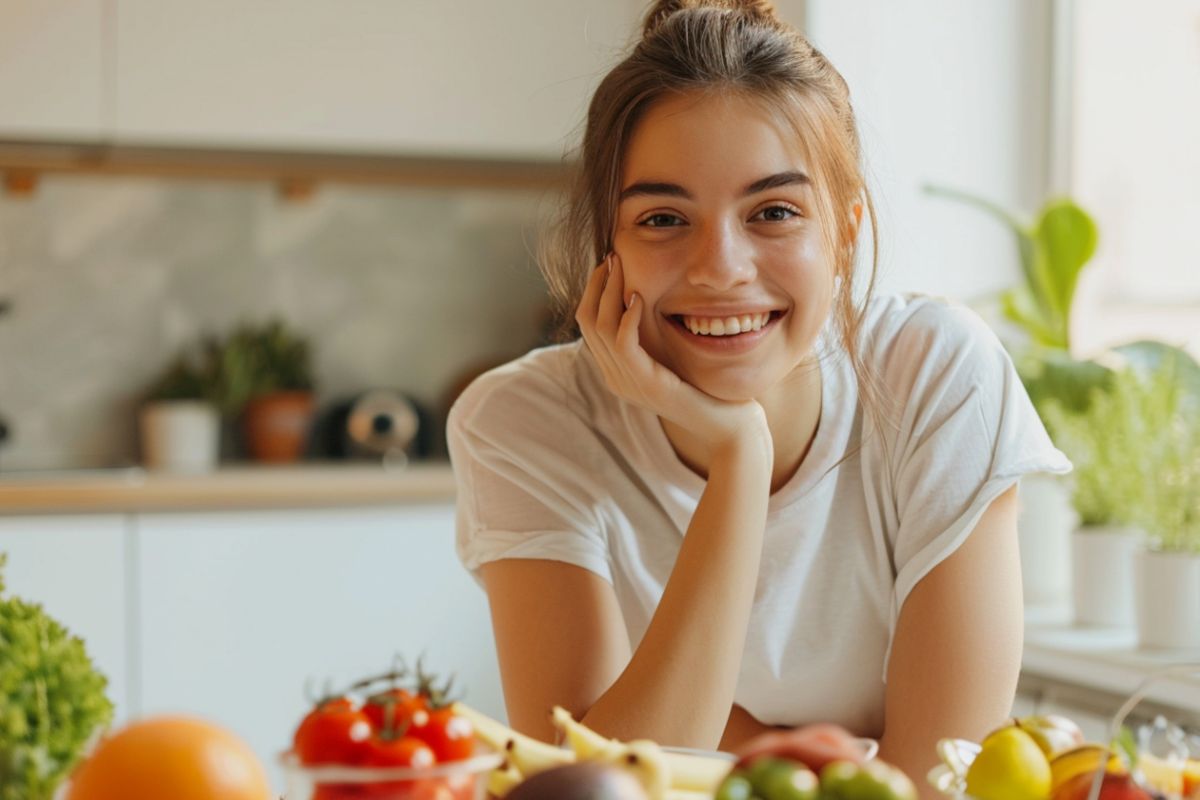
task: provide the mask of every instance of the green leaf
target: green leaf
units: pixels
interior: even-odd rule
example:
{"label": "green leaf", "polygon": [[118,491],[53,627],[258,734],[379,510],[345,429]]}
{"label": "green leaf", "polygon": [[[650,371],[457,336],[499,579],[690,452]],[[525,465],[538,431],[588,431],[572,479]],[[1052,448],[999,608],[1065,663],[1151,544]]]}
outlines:
{"label": "green leaf", "polygon": [[1045,303],[1051,311],[1056,324],[1061,327],[1064,348],[1069,341],[1067,326],[1078,276],[1095,251],[1098,239],[1097,227],[1090,215],[1068,198],[1049,202],[1043,210],[1033,232],[1036,254],[1034,261],[1035,291],[1044,293]]}
{"label": "green leaf", "polygon": [[1031,294],[1025,287],[1018,287],[1000,294],[1002,312],[1006,318],[1018,325],[1028,333],[1035,345],[1043,347],[1061,348],[1060,341],[1054,329],[1046,321]]}
{"label": "green leaf", "polygon": [[1196,403],[1200,403],[1200,364],[1186,351],[1178,347],[1161,342],[1148,340],[1141,340],[1113,348],[1115,352],[1120,354],[1136,369],[1146,375],[1162,370],[1168,370],[1179,383],[1184,392]]}

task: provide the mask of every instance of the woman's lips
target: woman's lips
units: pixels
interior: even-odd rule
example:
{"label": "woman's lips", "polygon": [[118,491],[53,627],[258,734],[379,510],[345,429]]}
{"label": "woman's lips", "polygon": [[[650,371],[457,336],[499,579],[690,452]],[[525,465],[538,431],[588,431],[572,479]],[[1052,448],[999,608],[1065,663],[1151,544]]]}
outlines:
{"label": "woman's lips", "polygon": [[744,352],[753,348],[786,316],[786,311],[777,310],[771,312],[765,324],[757,330],[753,330],[730,335],[721,335],[694,333],[684,324],[683,315],[671,315],[667,317],[673,329],[689,344],[693,347],[707,353],[724,354],[735,354]]}

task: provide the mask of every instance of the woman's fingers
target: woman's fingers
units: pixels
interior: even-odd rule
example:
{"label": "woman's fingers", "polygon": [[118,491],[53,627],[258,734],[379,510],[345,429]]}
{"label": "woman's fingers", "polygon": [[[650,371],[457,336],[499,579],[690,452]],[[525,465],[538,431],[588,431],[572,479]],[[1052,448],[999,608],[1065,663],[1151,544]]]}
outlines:
{"label": "woman's fingers", "polygon": [[608,265],[607,274],[599,300],[597,315],[597,328],[605,334],[606,338],[615,338],[619,323],[625,311],[623,295],[624,289],[623,269],[618,256],[611,252],[607,259]]}
{"label": "woman's fingers", "polygon": [[607,259],[594,268],[587,282],[579,304],[576,310],[575,318],[581,329],[594,328],[599,298],[603,290],[606,276],[607,276]]}

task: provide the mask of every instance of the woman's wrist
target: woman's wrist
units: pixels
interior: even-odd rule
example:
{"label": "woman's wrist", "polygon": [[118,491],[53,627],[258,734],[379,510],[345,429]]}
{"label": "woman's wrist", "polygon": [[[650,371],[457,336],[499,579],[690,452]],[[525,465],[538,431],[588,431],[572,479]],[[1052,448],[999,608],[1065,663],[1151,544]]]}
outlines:
{"label": "woman's wrist", "polygon": [[721,462],[736,461],[765,464],[769,472],[774,456],[774,446],[764,409],[756,402],[751,402],[739,411],[738,418],[727,436],[715,442],[711,451],[711,458],[714,465]]}

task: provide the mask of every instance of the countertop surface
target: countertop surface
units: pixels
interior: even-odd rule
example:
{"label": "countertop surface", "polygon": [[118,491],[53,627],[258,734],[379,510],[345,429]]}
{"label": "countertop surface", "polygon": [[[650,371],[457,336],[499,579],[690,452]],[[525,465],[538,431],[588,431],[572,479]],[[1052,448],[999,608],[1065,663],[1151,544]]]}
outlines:
{"label": "countertop surface", "polygon": [[1154,651],[1139,649],[1136,630],[1132,628],[1089,628],[1070,625],[1069,612],[1059,609],[1033,609],[1026,613],[1025,644],[1022,662],[1022,676],[1043,678],[1048,681],[1087,690],[1102,699],[1110,715],[1145,681],[1150,681],[1145,695],[1148,706],[1185,713],[1189,721],[1200,720],[1200,651]]}
{"label": "countertop surface", "polygon": [[417,463],[398,467],[358,462],[322,462],[283,466],[240,464],[224,466],[210,473],[190,474],[156,472],[138,468],[0,473],[0,515],[27,514],[66,514],[254,508],[292,508],[354,506],[403,503],[452,503],[455,492],[453,474],[448,462]]}

